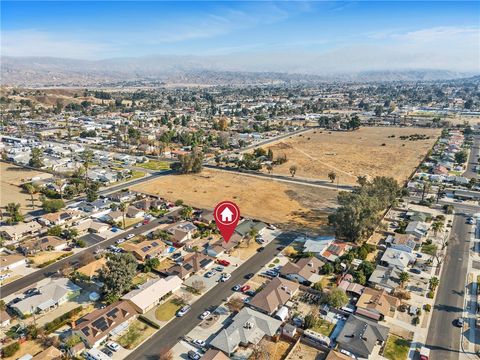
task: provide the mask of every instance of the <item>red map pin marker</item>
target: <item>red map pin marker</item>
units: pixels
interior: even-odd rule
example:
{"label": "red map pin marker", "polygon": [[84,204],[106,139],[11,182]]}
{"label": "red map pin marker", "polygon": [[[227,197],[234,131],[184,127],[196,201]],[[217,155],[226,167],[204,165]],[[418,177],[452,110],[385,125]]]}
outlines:
{"label": "red map pin marker", "polygon": [[214,216],[216,224],[222,236],[227,243],[233,234],[240,218],[240,211],[238,206],[234,203],[230,201],[223,201],[216,205],[214,212]]}

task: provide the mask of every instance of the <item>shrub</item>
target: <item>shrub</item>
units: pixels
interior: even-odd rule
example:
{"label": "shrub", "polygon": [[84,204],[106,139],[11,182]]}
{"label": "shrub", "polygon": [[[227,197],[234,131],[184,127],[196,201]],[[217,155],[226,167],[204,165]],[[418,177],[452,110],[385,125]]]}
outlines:
{"label": "shrub", "polygon": [[71,321],[72,317],[80,313],[83,307],[79,306],[79,307],[75,308],[60,316],[50,322],[45,324],[44,326],[44,330],[48,333],[50,333],[65,325],[66,324]]}
{"label": "shrub", "polygon": [[416,318],[413,318],[412,322],[414,325],[418,325],[420,321],[420,320],[418,316],[414,317]]}
{"label": "shrub", "polygon": [[14,355],[20,348],[20,344],[17,342],[15,342],[11,344],[6,346],[2,349],[3,351],[3,357],[10,357]]}
{"label": "shrub", "polygon": [[427,297],[431,299],[434,297],[434,292],[433,291],[429,291],[427,294]]}
{"label": "shrub", "polygon": [[431,306],[430,304],[426,304],[424,305],[424,309],[426,312],[430,312],[431,310]]}

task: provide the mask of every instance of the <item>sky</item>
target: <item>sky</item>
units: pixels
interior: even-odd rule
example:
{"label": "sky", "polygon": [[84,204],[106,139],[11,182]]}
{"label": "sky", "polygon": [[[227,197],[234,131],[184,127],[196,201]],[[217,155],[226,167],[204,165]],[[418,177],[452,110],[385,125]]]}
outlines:
{"label": "sky", "polygon": [[45,56],[93,60],[124,57],[138,57],[158,55],[200,56],[207,59],[213,57],[222,59],[236,67],[245,69],[295,71],[312,69],[316,72],[397,69],[443,69],[474,72],[480,71],[480,3],[476,1],[461,2],[433,1],[426,2],[416,1],[405,2],[387,1],[330,2],[324,1],[309,2],[293,1],[273,2],[201,1],[189,2],[129,1],[83,2],[67,1],[1,1],[1,54],[9,56]]}

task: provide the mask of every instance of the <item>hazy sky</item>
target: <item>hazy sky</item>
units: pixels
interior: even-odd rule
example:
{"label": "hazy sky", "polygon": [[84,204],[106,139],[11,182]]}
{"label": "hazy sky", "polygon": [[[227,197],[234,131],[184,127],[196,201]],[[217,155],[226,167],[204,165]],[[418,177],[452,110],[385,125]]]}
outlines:
{"label": "hazy sky", "polygon": [[294,71],[311,68],[329,71],[426,68],[468,71],[479,71],[480,38],[479,34],[480,10],[479,2],[396,2],[392,1],[324,2],[219,2],[133,2],[53,1],[49,2],[1,1],[1,54],[13,56],[49,56],[69,58],[94,59],[156,55],[180,55],[221,56],[236,65],[251,68]]}

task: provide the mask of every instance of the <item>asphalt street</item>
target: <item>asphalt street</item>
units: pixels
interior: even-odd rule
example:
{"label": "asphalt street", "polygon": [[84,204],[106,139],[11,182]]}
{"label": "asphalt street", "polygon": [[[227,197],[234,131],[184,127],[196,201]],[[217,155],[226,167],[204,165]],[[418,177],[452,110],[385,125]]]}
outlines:
{"label": "asphalt street", "polygon": [[469,250],[472,227],[466,224],[466,215],[455,215],[451,233],[448,243],[446,257],[445,257],[436,299],[433,311],[426,344],[431,350],[431,360],[455,360],[459,359],[461,335],[461,329],[453,325],[454,321],[463,315],[463,311],[467,268],[468,264]]}
{"label": "asphalt street", "polygon": [[200,323],[199,315],[204,311],[208,309],[212,310],[219,306],[228,297],[234,292],[230,289],[236,284],[241,284],[245,282],[245,275],[252,272],[256,274],[263,266],[269,262],[279,253],[278,246],[289,244],[299,234],[289,233],[283,233],[269,244],[265,247],[264,251],[257,253],[238,268],[233,271],[232,276],[227,282],[221,282],[193,303],[190,311],[182,317],[174,319],[145,342],[126,358],[126,360],[135,360],[140,359],[157,360],[159,354],[162,349],[171,348],[182,338]]}
{"label": "asphalt street", "polygon": [[138,235],[149,231],[155,228],[159,224],[166,223],[169,221],[168,216],[175,216],[177,211],[168,214],[159,219],[152,220],[151,222],[138,228],[133,228],[109,239],[99,242],[93,247],[87,248],[67,258],[60,260],[55,263],[32,273],[10,283],[2,286],[0,290],[0,297],[4,298],[12,294],[20,291],[35,284],[40,281],[55,274],[65,266],[71,266],[76,267],[82,258],[86,253],[92,253],[97,249],[104,249],[111,245],[115,244],[116,240],[124,238],[129,234]]}
{"label": "asphalt street", "polygon": [[478,179],[479,177],[478,172],[474,170],[476,169],[475,168],[478,164],[477,158],[478,159],[480,155],[479,149],[480,151],[480,136],[475,134],[474,138],[474,142],[471,148],[467,164],[467,168],[465,172],[463,174],[464,177]]}

